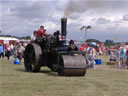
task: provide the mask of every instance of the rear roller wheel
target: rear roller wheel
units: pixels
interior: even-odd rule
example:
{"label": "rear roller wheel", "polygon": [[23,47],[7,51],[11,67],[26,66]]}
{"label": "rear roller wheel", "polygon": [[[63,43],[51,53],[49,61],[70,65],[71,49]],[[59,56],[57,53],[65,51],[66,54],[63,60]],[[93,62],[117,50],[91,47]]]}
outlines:
{"label": "rear roller wheel", "polygon": [[42,54],[42,50],[41,50],[40,46],[34,43],[30,43],[32,44],[28,44],[25,49],[24,56],[24,65],[27,72],[38,72],[40,69],[41,68],[40,61],[41,56],[40,55]]}
{"label": "rear roller wheel", "polygon": [[86,68],[87,66],[86,61],[84,56],[60,56],[59,58],[59,62],[58,75],[61,76],[84,76],[86,73]]}

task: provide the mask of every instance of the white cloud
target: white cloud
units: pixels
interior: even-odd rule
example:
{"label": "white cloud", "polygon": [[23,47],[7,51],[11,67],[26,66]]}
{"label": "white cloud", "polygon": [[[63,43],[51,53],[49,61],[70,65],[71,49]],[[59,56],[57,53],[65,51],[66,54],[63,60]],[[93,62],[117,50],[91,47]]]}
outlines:
{"label": "white cloud", "polygon": [[[54,31],[58,30],[56,29],[60,27],[54,22],[49,21],[45,21],[42,25],[46,27],[45,28],[49,31],[48,32],[50,31],[50,33],[56,32]],[[52,30],[53,32],[51,32]]]}
{"label": "white cloud", "polygon": [[96,23],[99,24],[104,24],[112,22],[111,21],[105,18],[101,17],[97,19]]}
{"label": "white cloud", "polygon": [[[68,22],[68,37],[80,40],[82,37],[84,41],[84,32],[79,29],[81,26],[86,25],[91,25],[92,29],[88,32],[87,37],[88,38],[93,38],[101,40],[110,39],[113,37],[121,38],[117,40],[127,40],[128,32],[127,34],[128,26],[128,21],[127,23],[128,17],[127,13],[128,11],[128,1],[124,0],[89,0],[88,4],[89,5],[84,7],[84,5],[87,5],[87,0],[75,0],[76,4],[73,2],[74,0],[69,0],[72,1],[74,6],[75,4],[77,8],[72,8],[74,9],[78,8],[78,10],[72,10],[74,11],[70,17],[69,15]],[[0,29],[2,30],[2,34],[7,34],[21,36],[27,35],[31,35],[33,31],[33,30],[37,30],[42,23],[50,34],[57,30],[60,30],[60,19],[63,17],[64,11],[68,4],[68,0],[3,0],[0,4],[1,11],[0,12],[0,20],[1,24]],[[81,5],[83,6],[79,6],[80,8],[77,7],[77,5]]]}
{"label": "white cloud", "polygon": [[123,16],[123,20],[126,21],[128,21],[128,14],[127,14]]}

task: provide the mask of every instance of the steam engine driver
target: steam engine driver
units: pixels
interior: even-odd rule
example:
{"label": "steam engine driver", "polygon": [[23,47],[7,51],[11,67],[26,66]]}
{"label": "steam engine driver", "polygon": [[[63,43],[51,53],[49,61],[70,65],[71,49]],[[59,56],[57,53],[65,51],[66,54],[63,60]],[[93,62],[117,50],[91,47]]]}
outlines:
{"label": "steam engine driver", "polygon": [[41,27],[37,30],[36,37],[38,38],[42,38],[45,37],[43,38],[48,37],[48,34],[46,33],[46,29],[44,29],[44,26],[39,26]]}

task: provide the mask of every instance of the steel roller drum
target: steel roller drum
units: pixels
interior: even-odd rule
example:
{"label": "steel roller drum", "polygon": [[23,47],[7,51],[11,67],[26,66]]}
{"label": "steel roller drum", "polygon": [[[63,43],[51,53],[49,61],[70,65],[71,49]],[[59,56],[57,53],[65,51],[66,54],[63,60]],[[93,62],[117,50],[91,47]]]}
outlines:
{"label": "steel roller drum", "polygon": [[60,65],[59,63],[60,67],[58,70],[58,75],[63,76],[84,76],[86,72],[86,66],[87,68],[86,60],[84,56],[78,56],[80,55],[76,56],[63,56],[65,55],[61,56],[59,61]]}
{"label": "steel roller drum", "polygon": [[28,44],[25,50],[24,55],[24,64],[26,71],[31,72],[38,72],[39,71],[41,66],[40,65],[40,58],[41,60],[40,55],[42,54],[42,50],[41,50],[40,46],[34,43],[30,43],[32,44]]}

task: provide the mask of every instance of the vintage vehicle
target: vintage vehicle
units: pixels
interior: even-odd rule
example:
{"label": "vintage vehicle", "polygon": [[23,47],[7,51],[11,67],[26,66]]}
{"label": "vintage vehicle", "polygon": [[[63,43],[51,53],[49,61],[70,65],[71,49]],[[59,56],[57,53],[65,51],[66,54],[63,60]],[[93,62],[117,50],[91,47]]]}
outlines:
{"label": "vintage vehicle", "polygon": [[55,34],[51,35],[50,35],[46,38],[37,38],[34,43],[31,43],[27,45],[24,53],[24,64],[26,71],[31,72],[36,72],[40,71],[41,66],[46,66],[52,70],[52,71],[57,72],[59,76],[84,76],[86,73],[87,64],[86,57],[84,52],[80,51],[79,50],[76,45],[75,45],[73,40],[70,41],[68,45],[66,38],[67,32],[67,18],[62,18],[61,21],[61,35],[59,31],[53,33]]}

